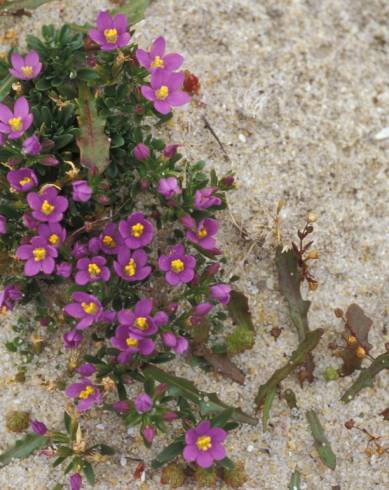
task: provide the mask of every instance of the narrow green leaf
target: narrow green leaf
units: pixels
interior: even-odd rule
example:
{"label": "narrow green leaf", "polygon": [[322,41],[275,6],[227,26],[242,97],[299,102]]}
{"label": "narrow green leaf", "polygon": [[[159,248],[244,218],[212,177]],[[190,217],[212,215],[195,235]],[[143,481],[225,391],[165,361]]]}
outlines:
{"label": "narrow green leaf", "polygon": [[8,76],[1,80],[0,83],[0,101],[4,100],[4,99],[9,93],[11,89],[12,85],[14,81],[15,80],[13,76],[9,75]]}
{"label": "narrow green leaf", "polygon": [[288,490],[301,490],[301,476],[297,468],[296,468],[291,477],[291,479],[289,485]]}
{"label": "narrow green leaf", "polygon": [[0,12],[2,11],[13,12],[24,9],[29,10],[35,9],[44,4],[54,0],[10,0],[5,2],[0,5]]}
{"label": "narrow green leaf", "polygon": [[167,463],[171,461],[181,454],[184,448],[185,444],[183,438],[180,438],[172,443],[159,453],[155,459],[151,463],[152,468],[155,469],[159,468]]}
{"label": "narrow green leaf", "polygon": [[13,447],[7,450],[0,455],[0,468],[5,466],[11,462],[13,458],[22,459],[26,458],[32,454],[35,450],[40,448],[47,444],[47,439],[34,433],[31,433],[26,435],[23,439],[18,440]]}
{"label": "narrow green leaf", "polygon": [[270,410],[276,393],[277,387],[273,387],[267,394],[264,403],[262,419],[263,429],[264,433],[267,429],[267,427],[270,415]]}
{"label": "narrow green leaf", "polygon": [[316,413],[312,410],[306,412],[307,419],[310,426],[311,432],[315,442],[315,446],[323,463],[328,467],[333,470],[336,468],[336,457],[324,432],[324,430],[320,422]]}
{"label": "narrow green leaf", "polygon": [[112,14],[124,13],[126,16],[129,24],[133,25],[140,21],[144,18],[144,14],[146,9],[150,4],[150,0],[127,0],[119,7],[112,10]]}
{"label": "narrow green leaf", "polygon": [[252,321],[251,314],[249,310],[248,299],[241,291],[231,290],[231,298],[228,304],[228,310],[231,317],[234,322],[239,326],[246,328],[251,331],[255,333],[255,327]]}
{"label": "narrow green leaf", "polygon": [[86,68],[78,70],[77,75],[77,76],[80,80],[87,81],[92,81],[99,80],[100,78],[99,74],[94,70]]}
{"label": "narrow green leaf", "polygon": [[89,484],[93,486],[95,483],[95,474],[92,465],[88,462],[84,461],[83,467],[83,471],[86,478]]}
{"label": "narrow green leaf", "polygon": [[232,460],[227,457],[222,460],[218,461],[217,463],[225,469],[230,471],[234,469],[235,466]]}
{"label": "narrow green leaf", "polygon": [[71,425],[72,423],[70,415],[65,411],[64,414],[64,423],[66,430],[69,435],[71,434]]}
{"label": "narrow green leaf", "polygon": [[211,424],[213,427],[217,427],[224,428],[227,422],[231,419],[233,413],[233,409],[234,408],[230,407],[211,419]]}

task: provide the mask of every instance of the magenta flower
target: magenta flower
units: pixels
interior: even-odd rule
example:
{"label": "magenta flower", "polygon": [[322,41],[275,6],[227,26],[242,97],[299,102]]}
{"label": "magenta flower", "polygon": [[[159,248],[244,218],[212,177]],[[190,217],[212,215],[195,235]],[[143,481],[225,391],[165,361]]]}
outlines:
{"label": "magenta flower", "polygon": [[41,142],[40,144],[39,139],[36,135],[32,135],[25,140],[22,145],[23,151],[26,155],[30,155],[34,156],[38,155],[41,151],[42,147]]}
{"label": "magenta flower", "polygon": [[90,363],[85,363],[75,370],[83,377],[88,377],[95,373],[96,371],[96,369],[94,365]]}
{"label": "magenta flower", "polygon": [[150,355],[154,350],[154,343],[151,339],[143,337],[130,331],[128,327],[121,324],[115,331],[115,336],[111,338],[112,345],[116,348],[121,351],[118,357],[118,362],[122,364],[129,362],[135,353],[139,353],[144,356]]}
{"label": "magenta flower", "polygon": [[163,151],[163,156],[168,159],[170,159],[176,155],[177,151],[177,150],[180,145],[176,144],[167,144]]}
{"label": "magenta flower", "polygon": [[72,197],[75,202],[85,202],[89,201],[91,197],[93,192],[92,189],[85,180],[79,180],[72,182],[72,189],[73,187]]}
{"label": "magenta flower", "polygon": [[183,457],[188,462],[196,461],[197,465],[203,468],[208,468],[212,465],[214,460],[223,460],[226,456],[225,449],[222,444],[227,435],[223,429],[216,427],[211,427],[211,423],[208,420],[200,422],[197,427],[188,430],[185,435],[185,439],[186,445],[183,452]]}
{"label": "magenta flower", "polygon": [[19,246],[15,253],[17,257],[22,260],[26,260],[24,268],[24,274],[29,277],[34,276],[41,272],[47,275],[51,274],[54,270],[55,266],[55,259],[58,255],[57,250],[47,242],[46,238],[40,236],[36,236],[31,239],[31,244]]}
{"label": "magenta flower", "polygon": [[171,349],[178,354],[182,354],[186,352],[187,352],[189,345],[188,340],[185,338],[181,336],[176,336],[173,332],[167,331],[168,332],[164,332],[161,336],[163,342],[165,346]]}
{"label": "magenta flower", "polygon": [[50,186],[40,193],[30,192],[27,197],[27,202],[32,210],[32,216],[39,221],[48,222],[60,222],[63,218],[63,213],[68,209],[68,200],[62,196],[58,196],[58,190],[54,187]]}
{"label": "magenta flower", "polygon": [[155,436],[156,432],[154,428],[151,426],[149,425],[144,427],[142,435],[143,435],[144,440],[147,445],[151,445]]}
{"label": "magenta flower", "polygon": [[12,68],[8,71],[10,71],[11,75],[18,79],[25,80],[30,80],[36,78],[40,73],[42,69],[42,64],[40,61],[39,55],[35,51],[31,51],[24,57],[17,53],[13,53],[11,56],[11,60]]}
{"label": "magenta flower", "polygon": [[38,231],[39,235],[47,239],[48,243],[54,247],[58,248],[64,243],[67,234],[65,229],[58,223],[50,223],[46,224],[39,224]]}
{"label": "magenta flower", "polygon": [[113,265],[114,269],[118,276],[128,282],[139,281],[143,280],[149,276],[151,272],[151,267],[146,265],[148,260],[147,254],[142,250],[136,250],[131,253],[131,251],[123,248],[121,248],[118,253],[117,258]]}
{"label": "magenta flower", "polygon": [[146,68],[151,73],[159,68],[169,71],[173,71],[179,68],[183,64],[184,58],[177,53],[165,54],[166,40],[160,35],[152,44],[149,52],[139,49],[136,50],[136,57],[140,65]]}
{"label": "magenta flower", "polygon": [[12,311],[15,302],[19,301],[22,297],[22,293],[19,287],[14,284],[10,284],[3,289],[0,293],[0,312]]}
{"label": "magenta flower", "polygon": [[160,256],[158,262],[159,267],[161,271],[166,272],[165,277],[166,280],[172,287],[182,283],[188,283],[195,277],[194,268],[196,265],[196,261],[194,257],[185,255],[185,249],[182,244],[178,244],[170,249],[169,254]]}
{"label": "magenta flower", "polygon": [[72,264],[68,262],[64,262],[57,264],[56,269],[56,271],[57,275],[66,279],[70,277],[72,273]]}
{"label": "magenta flower", "polygon": [[125,243],[125,245],[131,249],[141,248],[149,244],[153,238],[153,224],[144,217],[143,213],[135,212],[130,215],[126,220],[121,220],[119,223],[119,231]]}
{"label": "magenta flower", "polygon": [[98,237],[94,237],[90,239],[88,243],[88,249],[91,254],[96,255],[99,253],[101,247],[100,246],[100,241]]}
{"label": "magenta flower", "polygon": [[152,301],[148,299],[143,299],[137,302],[133,310],[123,310],[118,313],[118,320],[120,324],[129,327],[130,331],[143,337],[153,335],[157,332],[158,328],[151,316],[152,305]]}
{"label": "magenta flower", "polygon": [[38,180],[36,175],[34,171],[29,168],[21,168],[17,170],[12,170],[7,173],[7,180],[10,185],[15,191],[22,192],[26,192],[30,190],[38,184]]}
{"label": "magenta flower", "polygon": [[88,249],[87,245],[78,241],[74,244],[72,251],[74,258],[78,259],[84,257],[88,254]]}
{"label": "magenta flower", "polygon": [[133,150],[133,154],[136,159],[140,161],[143,161],[147,159],[150,155],[150,150],[147,146],[142,143],[138,143]]}
{"label": "magenta flower", "polygon": [[121,413],[125,412],[129,410],[129,402],[124,400],[120,400],[112,404],[112,408],[116,411]]}
{"label": "magenta flower", "polygon": [[58,159],[57,159],[52,155],[44,155],[40,161],[39,163],[45,166],[51,167],[56,166],[60,163]]}
{"label": "magenta flower", "polygon": [[180,194],[182,192],[177,180],[175,177],[170,177],[166,178],[161,178],[158,185],[157,192],[159,193],[167,199],[170,199],[176,195]]}
{"label": "magenta flower", "polygon": [[216,240],[212,237],[218,232],[218,224],[217,220],[210,218],[205,218],[198,223],[192,230],[187,231],[186,238],[193,243],[194,243],[206,250],[214,250],[216,245]]}
{"label": "magenta flower", "polygon": [[71,475],[69,479],[70,485],[71,490],[80,490],[81,488],[82,482],[82,478],[80,474],[78,473],[74,473],[76,474]]}
{"label": "magenta flower", "polygon": [[83,338],[83,337],[82,333],[77,331],[78,330],[71,330],[73,331],[66,332],[63,337],[64,341],[65,348],[77,348],[80,344]]}
{"label": "magenta flower", "polygon": [[194,207],[199,210],[203,210],[213,206],[219,206],[223,201],[218,197],[212,196],[217,189],[214,187],[210,187],[208,188],[204,188],[196,191],[195,196]]}
{"label": "magenta flower", "polygon": [[89,379],[82,379],[80,382],[72,384],[65,390],[65,394],[70,398],[74,399],[78,398],[77,411],[82,412],[88,410],[95,404],[100,406],[102,402],[102,397],[99,389],[94,385],[93,385]]}
{"label": "magenta flower", "polygon": [[123,245],[123,240],[121,236],[118,231],[117,226],[113,223],[109,223],[106,227],[103,232],[99,237],[100,247],[103,252],[108,255],[114,255],[118,253],[119,247]]}
{"label": "magenta flower", "polygon": [[117,14],[114,18],[106,11],[102,11],[98,14],[96,22],[97,28],[91,29],[88,34],[91,39],[96,43],[100,45],[103,51],[111,51],[127,45],[130,39],[130,35],[127,31],[128,27],[128,22],[126,16],[123,14]]}
{"label": "magenta flower", "polygon": [[47,432],[48,431],[47,426],[43,423],[37,420],[32,420],[30,424],[32,431],[37,434],[41,436],[44,436]]}
{"label": "magenta flower", "polygon": [[16,139],[23,135],[30,127],[33,121],[33,115],[29,111],[29,105],[25,97],[19,97],[14,104],[14,109],[13,113],[5,104],[0,104],[0,132],[8,135],[9,139]]}
{"label": "magenta flower", "polygon": [[151,398],[148,394],[144,393],[140,393],[137,397],[134,402],[134,406],[136,411],[140,414],[146,413],[150,411],[151,410],[153,406],[153,402]]}
{"label": "magenta flower", "polygon": [[101,256],[97,256],[90,258],[82,258],[77,261],[77,267],[79,270],[76,274],[75,278],[75,282],[79,285],[84,285],[96,281],[102,281],[107,282],[111,276],[110,271],[106,265],[106,259]]}
{"label": "magenta flower", "polygon": [[181,90],[184,79],[184,73],[172,73],[162,70],[157,70],[152,73],[151,78],[150,86],[141,86],[141,94],[147,99],[153,102],[154,109],[162,114],[168,114],[171,110],[172,106],[180,106],[190,102],[190,96]]}
{"label": "magenta flower", "polygon": [[1,215],[0,216],[0,235],[3,235],[7,233],[7,220],[5,216]]}
{"label": "magenta flower", "polygon": [[229,285],[225,284],[216,284],[218,285],[211,286],[210,289],[210,296],[220,302],[220,303],[225,305],[229,303],[230,299],[231,288]]}
{"label": "magenta flower", "polygon": [[74,303],[69,304],[64,307],[64,312],[72,317],[80,320],[75,328],[78,330],[82,330],[87,328],[94,323],[98,322],[102,316],[103,310],[101,303],[95,296],[79,291],[72,294],[72,299]]}

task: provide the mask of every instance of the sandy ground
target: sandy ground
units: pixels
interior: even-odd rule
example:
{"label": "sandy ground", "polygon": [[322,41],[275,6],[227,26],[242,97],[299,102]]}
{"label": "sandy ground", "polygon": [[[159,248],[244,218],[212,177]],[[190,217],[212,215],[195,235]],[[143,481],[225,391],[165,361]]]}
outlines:
{"label": "sandy ground", "polygon": [[[387,490],[389,486],[388,455],[367,457],[365,436],[357,431],[346,431],[343,423],[351,417],[389,445],[389,425],[377,414],[389,405],[389,373],[379,375],[373,388],[364,390],[356,400],[345,406],[338,400],[352,378],[325,383],[322,373],[326,366],[337,364],[326,347],[331,340],[338,340],[342,327],[333,314],[333,307],[345,307],[357,301],[375,322],[370,336],[374,355],[381,353],[389,337],[382,332],[388,316],[388,237],[388,143],[375,141],[373,136],[389,124],[389,4],[384,0],[281,0],[198,0],[192,3],[179,0],[155,0],[135,35],[144,47],[161,33],[169,40],[169,49],[184,52],[187,67],[200,76],[203,90],[199,101],[179,111],[167,131],[172,141],[183,144],[183,152],[189,159],[204,159],[221,173],[233,168],[238,178],[240,188],[229,197],[234,217],[259,244],[247,255],[250,244],[241,240],[226,212],[219,240],[235,272],[241,275],[240,287],[248,294],[258,333],[255,348],[235,359],[247,375],[246,387],[239,387],[213,375],[206,378],[203,373],[182,363],[176,371],[202,383],[206,390],[218,392],[228,403],[239,403],[245,411],[252,412],[255,392],[298,343],[295,331],[289,326],[286,306],[279,293],[274,267],[273,220],[276,202],[281,199],[287,202],[282,214],[284,241],[289,241],[310,210],[318,215],[315,239],[321,257],[313,270],[321,285],[315,293],[306,294],[313,302],[309,317],[312,328],[322,327],[326,333],[315,355],[317,381],[302,391],[292,377],[282,387],[291,387],[297,395],[300,412],[294,418],[282,400],[274,401],[269,432],[263,433],[261,427],[244,427],[227,440],[229,456],[244,459],[249,477],[245,489],[284,490],[296,465],[302,473],[302,489],[327,490],[338,484],[342,490]],[[26,384],[7,383],[18,370],[18,358],[4,350],[3,342],[12,337],[13,316],[3,321],[0,336],[1,375],[0,410],[1,449],[15,439],[4,427],[4,413],[9,409],[22,407],[49,425],[59,427],[65,396],[44,386],[62,374],[66,358],[47,349],[29,369]],[[140,447],[138,436],[126,432],[113,417],[93,414],[86,426],[100,425],[93,432],[119,448],[117,457],[97,467],[98,489],[159,488],[159,476],[147,472],[145,484],[133,481],[134,463],[125,458],[131,455],[150,458],[150,453]],[[0,19],[1,32],[12,39],[12,30],[22,42],[25,32],[37,32],[41,23],[92,20],[100,7],[110,5],[104,1],[67,0],[39,8],[30,19]],[[22,463],[12,464],[0,471],[0,489],[47,490],[62,476],[59,470],[52,471],[46,456],[36,456]],[[316,408],[337,456],[337,470],[331,471],[319,461],[303,414],[307,408]],[[204,114],[225,146],[228,160],[203,123]],[[285,328],[276,342],[269,333],[273,325]],[[151,453],[158,451],[164,442],[160,437]]]}

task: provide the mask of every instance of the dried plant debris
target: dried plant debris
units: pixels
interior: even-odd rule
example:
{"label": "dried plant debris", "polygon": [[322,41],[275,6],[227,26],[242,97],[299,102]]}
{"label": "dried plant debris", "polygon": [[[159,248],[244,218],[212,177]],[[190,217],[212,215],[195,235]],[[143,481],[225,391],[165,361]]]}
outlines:
{"label": "dried plant debris", "polygon": [[300,490],[301,488],[301,477],[300,473],[297,468],[296,468],[291,477],[290,484],[289,482],[288,490]]}
{"label": "dried plant debris", "polygon": [[307,411],[306,415],[311,431],[313,437],[315,442],[315,446],[319,454],[321,461],[328,467],[333,470],[336,468],[336,456],[332,450],[331,446],[324,432],[324,430],[315,411],[311,410]]}
{"label": "dried plant debris", "polygon": [[389,452],[389,447],[384,447],[378,442],[381,438],[381,436],[376,436],[372,434],[366,429],[357,425],[353,419],[350,419],[345,422],[345,426],[348,430],[355,429],[361,432],[367,436],[368,440],[367,445],[365,451],[370,457],[374,455],[378,456],[382,456],[384,454]]}
{"label": "dried plant debris", "polygon": [[389,407],[387,408],[381,412],[380,412],[379,416],[380,414],[384,419],[385,421],[389,421]]}
{"label": "dried plant debris", "polygon": [[255,342],[255,327],[252,320],[247,297],[241,292],[234,290],[231,293],[231,298],[228,307],[228,311],[232,320],[236,325],[235,329],[231,334],[226,337],[226,345],[228,354],[233,355],[244,352],[244,351],[252,348]]}

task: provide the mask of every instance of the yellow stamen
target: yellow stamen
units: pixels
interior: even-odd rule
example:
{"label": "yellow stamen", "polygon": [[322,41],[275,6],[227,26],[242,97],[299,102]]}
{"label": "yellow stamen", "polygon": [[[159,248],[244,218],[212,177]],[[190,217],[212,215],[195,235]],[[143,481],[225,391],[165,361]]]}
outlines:
{"label": "yellow stamen", "polygon": [[207,231],[203,225],[202,227],[198,232],[198,237],[201,238],[205,238],[207,235]]}
{"label": "yellow stamen", "polygon": [[27,184],[31,183],[31,178],[27,177],[25,177],[25,178],[19,181],[19,185],[22,187]]}
{"label": "yellow stamen", "polygon": [[115,248],[117,244],[116,243],[112,237],[108,235],[105,235],[102,241],[105,246],[109,248]]}
{"label": "yellow stamen", "polygon": [[49,243],[52,245],[56,245],[59,241],[59,236],[57,234],[53,234],[51,235],[50,235],[49,239]]}
{"label": "yellow stamen", "polygon": [[22,118],[20,117],[16,117],[9,119],[8,123],[11,128],[12,131],[15,132],[21,131],[23,127]]}
{"label": "yellow stamen", "polygon": [[183,271],[185,267],[183,261],[179,259],[174,259],[176,260],[171,261],[171,268],[173,272],[178,273],[182,272]]}
{"label": "yellow stamen", "polygon": [[97,306],[94,302],[86,303],[82,302],[81,305],[86,314],[95,314],[97,311]]}
{"label": "yellow stamen", "polygon": [[206,451],[208,450],[212,447],[211,438],[212,437],[204,435],[202,436],[201,436],[197,439],[196,444],[197,448],[202,451]]}
{"label": "yellow stamen", "polygon": [[30,66],[23,66],[22,68],[21,66],[21,71],[25,77],[26,76],[29,77],[33,75],[33,68]]}
{"label": "yellow stamen", "polygon": [[41,206],[41,210],[45,215],[49,215],[54,211],[55,207],[56,206],[51,205],[47,200],[44,200]]}
{"label": "yellow stamen", "polygon": [[155,95],[158,100],[164,100],[168,97],[169,93],[169,89],[167,86],[163,85],[159,88],[159,89],[155,91]]}
{"label": "yellow stamen", "polygon": [[163,59],[159,56],[156,56],[151,64],[151,68],[164,68],[164,63]]}
{"label": "yellow stamen", "polygon": [[146,330],[148,328],[148,324],[147,319],[146,317],[137,317],[135,321],[135,325],[138,329],[142,330]]}
{"label": "yellow stamen", "polygon": [[127,345],[130,347],[135,347],[138,345],[139,341],[136,339],[132,337],[128,337],[126,340]]}
{"label": "yellow stamen", "polygon": [[94,263],[90,263],[88,266],[88,273],[92,276],[96,276],[100,274],[101,273],[101,269],[98,265]]}
{"label": "yellow stamen", "polygon": [[134,259],[132,258],[131,258],[127,265],[124,268],[125,273],[129,276],[134,276],[136,272],[136,267],[137,267]]}
{"label": "yellow stamen", "polygon": [[87,399],[89,396],[95,393],[95,389],[91,386],[89,385],[79,394],[79,398],[83,399]]}
{"label": "yellow stamen", "polygon": [[46,250],[43,248],[37,248],[35,249],[34,249],[32,253],[33,253],[34,259],[37,262],[39,262],[45,259],[46,257]]}
{"label": "yellow stamen", "polygon": [[117,30],[114,28],[112,29],[106,29],[104,30],[104,34],[105,38],[108,43],[115,43],[117,42],[118,34]]}
{"label": "yellow stamen", "polygon": [[144,229],[144,225],[140,223],[137,223],[131,227],[131,233],[133,237],[138,238],[142,236]]}

